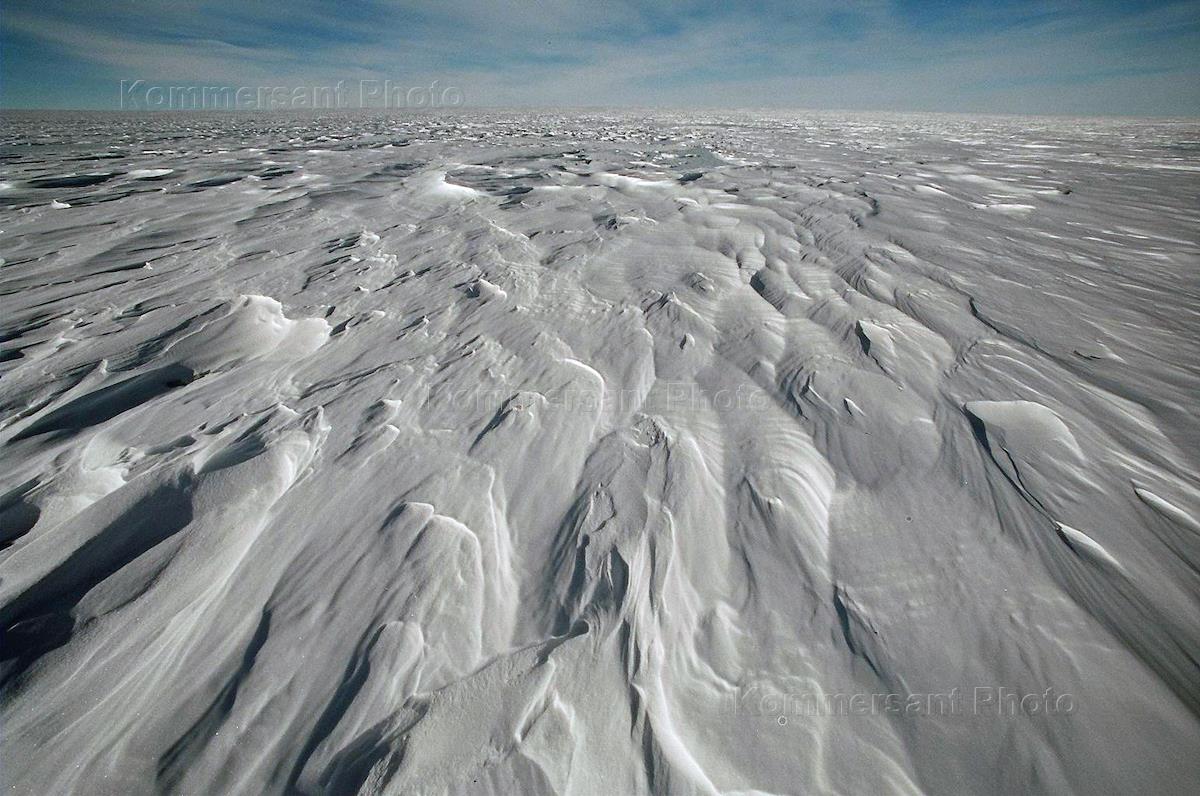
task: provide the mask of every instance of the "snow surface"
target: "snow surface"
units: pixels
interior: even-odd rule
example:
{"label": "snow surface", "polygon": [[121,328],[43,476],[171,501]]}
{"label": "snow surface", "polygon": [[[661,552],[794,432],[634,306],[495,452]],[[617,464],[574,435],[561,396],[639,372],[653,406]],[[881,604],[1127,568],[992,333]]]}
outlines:
{"label": "snow surface", "polygon": [[[6,115],[1,132],[0,383],[0,786],[26,794],[246,793],[1189,793],[1200,780],[1200,431],[1193,416],[1200,387],[1200,126],[1195,123],[827,114],[469,114],[454,116]],[[987,702],[1000,687],[1034,702]],[[865,696],[830,710],[811,698]],[[948,711],[921,696],[957,693]]]}

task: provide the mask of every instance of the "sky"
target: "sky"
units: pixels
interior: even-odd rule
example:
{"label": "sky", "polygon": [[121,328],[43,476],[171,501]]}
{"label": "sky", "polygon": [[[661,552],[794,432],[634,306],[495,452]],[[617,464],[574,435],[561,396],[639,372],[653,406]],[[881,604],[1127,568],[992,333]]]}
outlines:
{"label": "sky", "polygon": [[244,88],[240,107],[303,107],[304,103],[495,106],[844,109],[1143,116],[1200,116],[1200,0],[1174,2],[911,0],[809,0],[746,2],[711,0],[346,0],[337,3],[312,0],[177,0],[173,2],[50,0],[4,0],[0,5],[0,107],[102,109],[185,106],[189,102],[228,102],[228,94],[173,93],[170,87]]}

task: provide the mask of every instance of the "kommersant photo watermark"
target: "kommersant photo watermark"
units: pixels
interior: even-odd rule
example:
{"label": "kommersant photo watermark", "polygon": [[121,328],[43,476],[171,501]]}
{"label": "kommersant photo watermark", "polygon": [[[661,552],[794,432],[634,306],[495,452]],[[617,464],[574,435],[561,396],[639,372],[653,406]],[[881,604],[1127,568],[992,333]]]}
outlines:
{"label": "kommersant photo watermark", "polygon": [[791,719],[819,717],[885,716],[930,717],[980,717],[1002,719],[1025,717],[1067,715],[1074,713],[1077,707],[1074,695],[1049,687],[1032,691],[996,685],[956,686],[943,691],[920,693],[876,692],[829,692],[818,689],[790,693],[755,685],[737,689],[724,697],[725,710],[731,715],[768,717],[784,727]]}
{"label": "kommersant photo watermark", "polygon": [[169,84],[140,79],[120,80],[119,109],[124,110],[251,110],[432,109],[463,107],[466,100],[464,92],[455,85],[443,85],[438,79],[421,86],[390,80],[357,80],[318,85],[225,85]]}

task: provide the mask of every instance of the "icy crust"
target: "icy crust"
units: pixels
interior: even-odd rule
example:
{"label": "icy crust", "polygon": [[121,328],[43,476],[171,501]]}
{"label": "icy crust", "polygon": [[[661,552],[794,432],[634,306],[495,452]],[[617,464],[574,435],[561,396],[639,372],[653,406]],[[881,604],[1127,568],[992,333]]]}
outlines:
{"label": "icy crust", "polygon": [[0,282],[0,779],[14,794],[223,793],[1190,793],[1200,778],[1200,434],[1192,416],[1200,385],[1196,124],[842,115],[493,114],[436,117],[98,116],[5,119]]}

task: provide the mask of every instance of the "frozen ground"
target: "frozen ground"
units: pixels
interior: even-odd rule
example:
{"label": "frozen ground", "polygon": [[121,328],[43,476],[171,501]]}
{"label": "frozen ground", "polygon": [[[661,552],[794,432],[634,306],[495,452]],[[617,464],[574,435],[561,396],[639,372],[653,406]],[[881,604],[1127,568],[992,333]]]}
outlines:
{"label": "frozen ground", "polygon": [[0,785],[25,794],[258,793],[1188,793],[1200,779],[1200,341],[1200,123],[852,115],[465,115],[460,117],[7,116],[1,129],[0,522]]}

